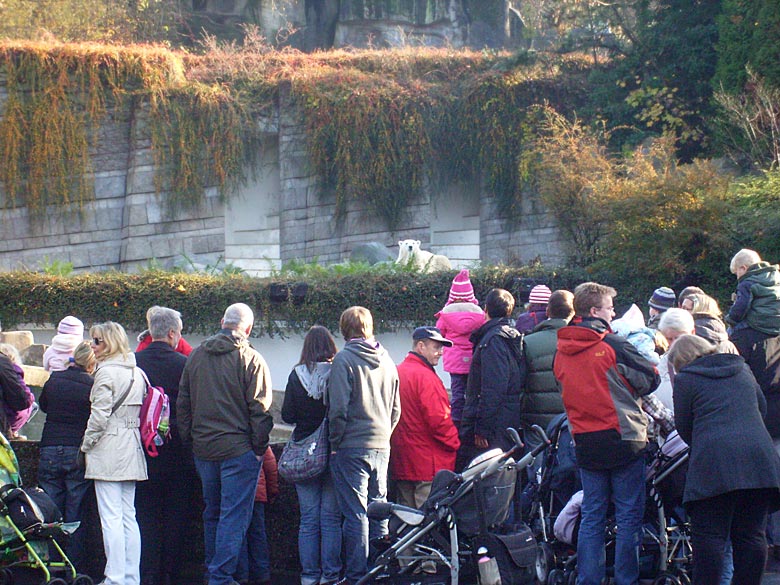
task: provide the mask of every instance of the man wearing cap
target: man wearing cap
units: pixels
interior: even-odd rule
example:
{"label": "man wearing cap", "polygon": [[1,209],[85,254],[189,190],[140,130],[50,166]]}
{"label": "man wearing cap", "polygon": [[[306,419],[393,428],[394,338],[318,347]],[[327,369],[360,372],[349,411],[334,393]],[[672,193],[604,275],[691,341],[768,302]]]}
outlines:
{"label": "man wearing cap", "polygon": [[668,287],[660,287],[654,291],[648,303],[649,307],[649,318],[646,326],[652,329],[658,329],[658,325],[663,314],[668,309],[676,306],[676,296],[674,291]]}
{"label": "man wearing cap", "polygon": [[538,324],[547,319],[546,309],[551,295],[551,290],[545,285],[541,284],[533,287],[529,295],[529,304],[526,312],[519,315],[516,321],[516,327],[519,332],[524,334],[532,332]]}
{"label": "man wearing cap", "polygon": [[441,469],[454,470],[456,453],[460,444],[457,431],[451,418],[450,407],[446,389],[433,368],[438,364],[444,347],[452,347],[453,342],[443,337],[437,327],[418,327],[413,333],[413,345],[403,362],[397,366],[400,385],[401,417],[391,437],[391,474],[397,482],[398,503],[419,509],[427,499],[435,473]]}

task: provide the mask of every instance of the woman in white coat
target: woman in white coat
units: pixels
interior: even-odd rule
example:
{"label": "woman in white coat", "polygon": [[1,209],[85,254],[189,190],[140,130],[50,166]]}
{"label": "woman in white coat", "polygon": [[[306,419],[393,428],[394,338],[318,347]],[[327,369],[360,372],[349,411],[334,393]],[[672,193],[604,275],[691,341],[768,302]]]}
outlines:
{"label": "woman in white coat", "polygon": [[139,423],[140,410],[145,391],[145,382],[141,372],[136,366],[134,354],[130,352],[127,334],[121,325],[109,321],[90,328],[92,348],[98,363],[90,396],[91,411],[81,448],[86,460],[86,478],[94,481],[106,558],[104,585],[137,585],[140,581],[141,539],[134,508],[135,482],[147,479],[146,463],[140,436]]}

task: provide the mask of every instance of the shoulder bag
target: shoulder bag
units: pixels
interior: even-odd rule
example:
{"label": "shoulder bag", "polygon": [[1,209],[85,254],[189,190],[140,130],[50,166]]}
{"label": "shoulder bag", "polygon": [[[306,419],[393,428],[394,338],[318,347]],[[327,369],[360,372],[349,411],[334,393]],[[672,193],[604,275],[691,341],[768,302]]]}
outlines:
{"label": "shoulder bag", "polygon": [[291,439],[284,448],[278,463],[278,471],[280,476],[287,481],[292,483],[306,481],[319,476],[327,469],[329,454],[328,427],[328,421],[326,416],[317,429],[305,438],[295,441]]}

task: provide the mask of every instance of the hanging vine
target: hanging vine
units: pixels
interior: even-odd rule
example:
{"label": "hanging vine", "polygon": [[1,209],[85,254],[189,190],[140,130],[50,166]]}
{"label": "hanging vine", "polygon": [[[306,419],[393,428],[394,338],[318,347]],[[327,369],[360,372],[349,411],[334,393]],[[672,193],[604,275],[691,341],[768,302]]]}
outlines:
{"label": "hanging vine", "polygon": [[508,217],[518,212],[521,192],[518,161],[535,128],[526,113],[531,105],[547,101],[564,111],[578,103],[577,59],[557,56],[557,61],[513,66],[508,72],[494,69],[507,56],[478,52],[421,49],[303,54],[295,52],[269,52],[266,47],[210,46],[202,57],[155,48],[1,42],[0,47],[0,77],[4,76],[7,95],[0,111],[0,180],[4,208],[26,206],[32,215],[40,215],[49,205],[82,205],[94,197],[92,157],[100,128],[113,110],[148,105],[148,134],[156,166],[155,187],[170,211],[199,205],[209,187],[217,187],[223,199],[245,180],[259,149],[258,115],[267,116],[280,107],[299,107],[303,117],[312,164],[326,188],[334,192],[339,213],[354,201],[363,202],[392,228],[400,224],[404,213],[422,191],[433,170],[454,179],[479,178],[496,197],[501,213]]}

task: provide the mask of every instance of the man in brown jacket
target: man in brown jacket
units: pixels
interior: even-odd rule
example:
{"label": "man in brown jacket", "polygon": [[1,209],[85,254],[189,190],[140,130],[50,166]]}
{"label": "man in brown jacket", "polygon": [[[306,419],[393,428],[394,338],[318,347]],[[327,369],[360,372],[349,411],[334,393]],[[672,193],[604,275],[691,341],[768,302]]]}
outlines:
{"label": "man in brown jacket", "polygon": [[206,340],[191,354],[183,371],[177,403],[179,432],[183,441],[192,445],[195,464],[201,479],[205,508],[203,514],[204,525],[205,557],[209,577],[208,585],[232,585],[242,542],[251,518],[254,495],[262,460],[273,424],[270,412],[272,389],[269,370],[262,356],[252,348],[247,339],[254,322],[253,312],[246,304],[238,303],[227,308],[221,322],[222,331]]}

